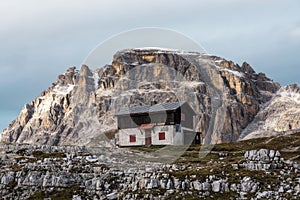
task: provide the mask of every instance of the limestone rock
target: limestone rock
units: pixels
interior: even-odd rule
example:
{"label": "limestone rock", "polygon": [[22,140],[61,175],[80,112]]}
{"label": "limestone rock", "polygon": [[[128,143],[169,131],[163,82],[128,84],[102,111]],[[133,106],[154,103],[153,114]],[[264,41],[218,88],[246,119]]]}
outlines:
{"label": "limestone rock", "polygon": [[[74,67],[70,68],[63,74],[59,76],[56,82],[30,103],[25,105],[19,116],[4,130],[0,137],[0,141],[4,142],[38,144],[65,145],[109,146],[114,145],[105,134],[113,132],[118,128],[113,114],[123,106],[150,105],[153,100],[162,103],[168,101],[187,101],[197,114],[196,118],[195,131],[201,132],[205,143],[216,143],[236,141],[258,113],[261,105],[267,102],[273,96],[280,86],[261,73],[256,73],[249,64],[244,63],[241,67],[233,62],[222,58],[198,53],[155,49],[128,49],[117,52],[114,56],[112,63],[94,71],[83,65],[79,71]],[[278,130],[286,130],[286,127],[297,128],[299,123],[290,119],[291,115],[295,119],[299,119],[297,112],[281,115],[283,121],[276,126]],[[214,127],[209,127],[212,123]],[[213,123],[209,122],[214,119]]]}
{"label": "limestone rock", "polygon": [[287,134],[296,132],[300,130],[300,88],[295,84],[291,84],[293,85],[286,86],[277,91],[272,98],[258,114],[255,118],[241,134],[240,139],[246,139],[262,137],[270,136],[280,134]]}
{"label": "limestone rock", "polygon": [[215,192],[220,192],[221,188],[221,181],[219,180],[217,181],[213,181],[212,186],[212,191]]}

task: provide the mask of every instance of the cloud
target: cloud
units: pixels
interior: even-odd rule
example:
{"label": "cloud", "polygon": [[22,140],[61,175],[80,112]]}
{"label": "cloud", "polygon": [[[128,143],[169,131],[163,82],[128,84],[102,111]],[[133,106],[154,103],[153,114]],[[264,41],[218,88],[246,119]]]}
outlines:
{"label": "cloud", "polygon": [[300,42],[300,27],[296,27],[298,28],[294,28],[294,29],[290,31],[290,36],[292,39],[297,41]]}

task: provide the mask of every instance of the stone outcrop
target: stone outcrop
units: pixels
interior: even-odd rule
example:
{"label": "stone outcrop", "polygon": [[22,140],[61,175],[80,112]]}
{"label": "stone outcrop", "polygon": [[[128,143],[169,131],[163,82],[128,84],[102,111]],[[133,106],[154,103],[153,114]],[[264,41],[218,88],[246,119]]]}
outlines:
{"label": "stone outcrop", "polygon": [[[246,199],[251,197],[255,199],[268,198],[275,199],[282,198],[297,199],[300,193],[299,164],[293,161],[281,159],[279,151],[264,149],[246,151],[244,157],[248,166],[250,160],[257,163],[266,162],[273,162],[280,163],[277,168],[267,168],[261,169],[242,166],[236,163],[231,167],[224,162],[215,162],[205,166],[191,165],[163,164],[156,162],[145,162],[134,159],[138,154],[132,152],[107,148],[91,149],[85,147],[59,146],[7,145],[0,145],[0,151],[6,155],[0,161],[1,165],[0,176],[0,196],[5,199],[25,199],[29,198],[38,199],[53,197],[68,199],[166,199],[178,197],[210,198],[215,199],[226,196],[236,199]],[[223,167],[222,170],[227,169],[227,171],[219,171],[220,163]],[[225,152],[220,154],[223,158],[228,156]],[[259,176],[248,176],[252,173]],[[266,181],[263,176],[268,177]]]}
{"label": "stone outcrop", "polygon": [[[235,164],[232,166],[236,169],[243,168],[251,170],[261,170],[278,169],[282,168],[284,159],[279,156],[281,156],[279,151],[270,150],[266,149],[259,149],[261,150],[256,150],[246,151],[244,155],[246,162],[239,164]],[[296,168],[300,170],[300,165],[298,166],[297,164]]]}
{"label": "stone outcrop", "polygon": [[149,105],[154,101],[162,103],[168,101],[187,101],[197,114],[196,119],[195,130],[202,133],[205,143],[216,143],[236,141],[242,132],[253,120],[260,110],[261,105],[269,101],[280,87],[279,83],[274,83],[262,73],[256,73],[248,63],[244,63],[240,66],[232,62],[219,57],[206,55],[198,53],[155,49],[131,49],[117,52],[114,56],[112,63],[94,71],[85,66],[78,70],[73,67],[67,70],[64,74],[60,75],[55,83],[29,104],[25,105],[18,118],[11,123],[1,134],[1,142],[7,142],[57,145],[112,145],[107,135],[117,129],[114,113],[125,106],[141,105],[145,104]]}

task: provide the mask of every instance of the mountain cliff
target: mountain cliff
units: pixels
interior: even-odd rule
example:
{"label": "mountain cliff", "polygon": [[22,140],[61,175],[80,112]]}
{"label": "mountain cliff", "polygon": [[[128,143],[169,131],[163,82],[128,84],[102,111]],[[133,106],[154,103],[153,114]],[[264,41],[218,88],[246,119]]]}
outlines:
{"label": "mountain cliff", "polygon": [[242,133],[240,137],[242,139],[248,139],[260,137],[264,137],[276,135],[281,134],[285,134],[289,133],[300,132],[300,88],[295,84],[291,84],[293,85],[286,86],[277,91],[272,100],[266,103],[261,110],[254,119]]}
{"label": "mountain cliff", "polygon": [[[74,67],[70,68],[63,74],[59,76],[56,82],[30,103],[25,105],[19,116],[4,130],[0,137],[2,142],[59,145],[112,145],[111,136],[117,129],[114,113],[123,107],[138,105],[149,105],[153,102],[166,102],[187,101],[196,112],[195,129],[202,133],[205,143],[218,143],[235,141],[255,130],[248,127],[255,122],[257,124],[265,120],[262,109],[269,109],[271,105],[275,104],[272,108],[276,110],[276,96],[290,90],[284,88],[280,89],[280,85],[267,78],[264,73],[256,73],[250,65],[245,62],[240,66],[231,61],[215,56],[191,52],[163,49],[126,49],[118,52],[114,55],[112,63],[101,68],[92,70],[84,64],[79,71]],[[290,123],[289,120],[299,119],[299,108],[297,113],[287,114],[281,124],[277,124],[277,131],[299,128],[299,122]],[[277,114],[272,115],[275,119]],[[259,112],[261,117],[257,116]]]}

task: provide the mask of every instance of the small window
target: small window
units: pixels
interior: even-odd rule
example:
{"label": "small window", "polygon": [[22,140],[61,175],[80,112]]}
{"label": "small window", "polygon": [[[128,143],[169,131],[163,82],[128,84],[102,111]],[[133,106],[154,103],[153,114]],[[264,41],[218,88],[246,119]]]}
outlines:
{"label": "small window", "polygon": [[130,139],[129,137],[130,141],[131,142],[136,142],[136,135],[130,135]]}
{"label": "small window", "polygon": [[165,140],[165,132],[159,132],[159,140]]}
{"label": "small window", "polygon": [[185,121],[186,120],[185,117],[185,113],[181,113],[181,121]]}

